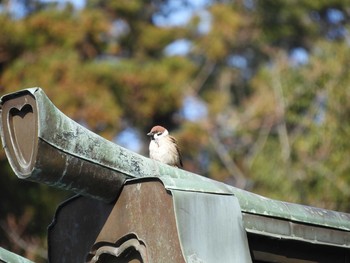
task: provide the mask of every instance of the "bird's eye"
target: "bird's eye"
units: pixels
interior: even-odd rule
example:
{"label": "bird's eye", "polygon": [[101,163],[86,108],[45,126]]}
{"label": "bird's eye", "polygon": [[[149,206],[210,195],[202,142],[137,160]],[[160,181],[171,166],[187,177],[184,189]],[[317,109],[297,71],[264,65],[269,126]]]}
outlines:
{"label": "bird's eye", "polygon": [[162,133],[163,132],[158,132],[157,134],[159,137]]}

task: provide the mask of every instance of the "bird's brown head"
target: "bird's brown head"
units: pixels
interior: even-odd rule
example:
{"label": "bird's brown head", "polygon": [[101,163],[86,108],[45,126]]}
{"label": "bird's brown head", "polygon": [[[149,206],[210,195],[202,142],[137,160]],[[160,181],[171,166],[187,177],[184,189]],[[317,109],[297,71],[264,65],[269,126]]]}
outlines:
{"label": "bird's brown head", "polygon": [[164,127],[157,125],[158,126],[154,126],[149,133],[146,134],[151,137],[152,140],[154,140],[162,136],[164,136],[168,135],[168,131]]}

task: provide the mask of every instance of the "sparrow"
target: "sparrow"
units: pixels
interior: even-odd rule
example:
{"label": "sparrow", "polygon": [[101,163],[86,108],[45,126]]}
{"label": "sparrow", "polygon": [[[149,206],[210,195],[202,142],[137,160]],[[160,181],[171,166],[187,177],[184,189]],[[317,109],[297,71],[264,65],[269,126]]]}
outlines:
{"label": "sparrow", "polygon": [[161,126],[158,125],[153,127],[149,133],[147,134],[151,139],[149,146],[149,152],[150,158],[172,166],[179,167],[183,167],[181,154],[176,140],[174,137],[170,136],[168,130]]}

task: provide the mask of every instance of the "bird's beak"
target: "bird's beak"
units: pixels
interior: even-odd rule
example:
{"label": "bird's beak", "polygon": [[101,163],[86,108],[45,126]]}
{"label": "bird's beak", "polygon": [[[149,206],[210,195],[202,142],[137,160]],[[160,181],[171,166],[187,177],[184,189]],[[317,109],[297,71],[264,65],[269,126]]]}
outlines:
{"label": "bird's beak", "polygon": [[155,135],[151,132],[147,133],[147,136],[151,136]]}

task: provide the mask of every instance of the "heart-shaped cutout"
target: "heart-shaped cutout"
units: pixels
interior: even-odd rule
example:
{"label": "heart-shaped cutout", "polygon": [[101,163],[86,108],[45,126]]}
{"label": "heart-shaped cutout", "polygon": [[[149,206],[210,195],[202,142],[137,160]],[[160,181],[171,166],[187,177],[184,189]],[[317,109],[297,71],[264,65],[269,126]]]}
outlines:
{"label": "heart-shaped cutout", "polygon": [[33,96],[28,94],[18,94],[18,97],[12,97],[8,99],[7,98],[3,99],[2,112],[2,124],[5,150],[9,161],[13,169],[20,178],[27,178],[30,174],[35,163],[38,139],[37,114],[36,102]]}
{"label": "heart-shaped cutout", "polygon": [[21,166],[26,167],[30,164],[32,158],[34,146],[34,135],[32,129],[28,129],[28,124],[33,123],[34,117],[32,106],[26,103],[20,110],[16,108],[12,108],[9,112],[9,117],[8,119],[10,131],[10,135],[12,139],[14,150],[16,154],[18,160]]}

